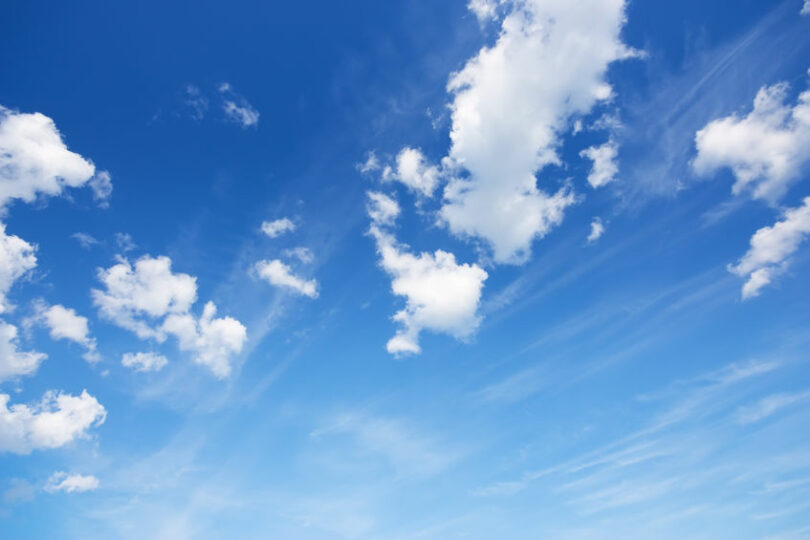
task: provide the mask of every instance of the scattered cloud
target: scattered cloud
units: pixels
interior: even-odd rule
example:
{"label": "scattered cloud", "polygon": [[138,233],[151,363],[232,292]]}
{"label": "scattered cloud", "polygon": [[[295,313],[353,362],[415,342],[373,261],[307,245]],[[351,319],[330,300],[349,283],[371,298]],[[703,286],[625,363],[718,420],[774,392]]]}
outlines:
{"label": "scattered cloud", "polygon": [[194,362],[209,368],[215,376],[222,378],[230,375],[232,358],[241,351],[247,336],[245,326],[232,317],[215,318],[217,308],[211,301],[205,304],[201,318],[197,319],[190,311],[197,298],[196,278],[186,274],[172,272],[170,258],[163,256],[158,257],[142,256],[133,265],[127,259],[120,259],[119,263],[107,269],[99,269],[98,276],[105,289],[92,289],[93,301],[102,317],[125,329],[132,331],[142,339],[151,339],[162,343],[168,335],[175,335],[180,349],[192,353]]}
{"label": "scattered cloud", "polygon": [[[571,2],[530,0],[510,3],[511,11],[501,20],[501,31],[495,45],[483,48],[449,79],[448,90],[452,96],[451,148],[443,163],[450,180],[444,192],[444,204],[440,211],[440,219],[458,236],[480,238],[491,247],[496,262],[521,263],[529,257],[533,240],[542,237],[563,220],[565,209],[577,200],[570,189],[564,186],[552,194],[538,188],[536,174],[547,166],[560,164],[557,147],[572,118],[588,113],[596,104],[612,97],[612,91],[605,79],[607,68],[613,62],[636,54],[622,43],[619,36],[625,19],[623,0]],[[487,12],[488,3],[475,3]]]}
{"label": "scattered cloud", "polygon": [[91,161],[69,150],[63,141],[61,135],[52,119],[40,113],[19,113],[0,106],[0,211],[4,210],[12,200],[17,199],[31,203],[39,196],[59,196],[65,188],[83,186],[94,177],[95,167]]}
{"label": "scattered cloud", "polygon": [[222,108],[228,118],[232,121],[239,124],[244,128],[246,128],[258,125],[260,114],[245,98],[235,92],[230,84],[226,82],[219,85],[218,90],[223,97],[223,103]]}
{"label": "scattered cloud", "polygon": [[405,147],[399,153],[396,158],[396,170],[387,165],[383,170],[382,179],[386,181],[398,181],[419,194],[430,198],[439,182],[440,172],[437,166],[429,164],[420,149]]}
{"label": "scattered cloud", "polygon": [[169,363],[165,356],[152,352],[139,352],[137,353],[125,353],[122,358],[121,362],[123,366],[130,368],[138,372],[159,371]]}
{"label": "scattered cloud", "polygon": [[802,169],[810,160],[810,89],[799,95],[796,105],[792,107],[786,104],[788,86],[785,82],[761,88],[755,97],[753,110],[744,117],[734,114],[711,122],[696,133],[695,140],[698,153],[692,164],[696,172],[703,175],[711,174],[722,168],[730,168],[736,180],[732,188],[734,194],[750,192],[753,197],[775,203],[800,176]]}
{"label": "scattered cloud", "polygon": [[204,119],[208,109],[208,100],[197,86],[189,83],[185,88],[184,93],[184,102],[189,108],[191,117],[198,122]]}
{"label": "scattered cloud", "polygon": [[94,202],[95,200],[100,208],[109,208],[109,199],[111,198],[113,190],[113,185],[111,181],[111,174],[107,171],[99,171],[89,180],[88,185],[92,191]]}
{"label": "scattered cloud", "polygon": [[99,485],[99,481],[95,476],[76,474],[71,474],[61,471],[57,471],[51,475],[44,488],[48,493],[55,493],[60,491],[68,493],[81,493],[98,489]]}
{"label": "scattered cloud", "polygon": [[805,197],[801,206],[785,211],[783,219],[770,226],[759,229],[752,237],[750,241],[751,246],[747,253],[734,265],[728,266],[731,272],[747,279],[742,289],[742,298],[747,299],[759,295],[762,288],[771,283],[776,276],[783,272],[791,256],[810,233],[810,197]]}
{"label": "scattered cloud", "polygon": [[87,233],[79,232],[71,234],[71,238],[75,239],[83,249],[89,249],[100,242],[97,239]]}
{"label": "scattered cloud", "polygon": [[131,235],[127,233],[115,233],[115,240],[118,247],[122,252],[126,253],[133,250],[137,247],[133,240]]}
{"label": "scattered cloud", "polygon": [[385,194],[377,192],[367,192],[367,196],[368,200],[367,209],[368,214],[374,223],[380,225],[384,225],[391,224],[400,215],[400,208],[398,202]]}
{"label": "scattered cloud", "polygon": [[296,224],[290,219],[286,217],[270,221],[264,221],[261,226],[261,229],[264,234],[271,238],[276,238],[286,233],[294,231],[296,228]]}
{"label": "scattered cloud", "polygon": [[497,18],[497,7],[504,0],[470,0],[467,5],[468,9],[474,13],[481,24]]}
{"label": "scattered cloud", "polygon": [[387,344],[387,351],[394,355],[420,353],[418,338],[423,329],[449,334],[458,339],[468,339],[476,330],[480,322],[478,311],[483,283],[488,277],[486,271],[474,264],[457,264],[454,254],[439,250],[432,253],[423,252],[417,256],[407,252],[407,246],[399,245],[394,237],[381,227],[393,219],[392,199],[380,194],[369,194],[369,212],[373,222],[368,232],[376,241],[381,266],[392,278],[392,293],[406,298],[406,307],[394,314],[394,320],[402,326]]}
{"label": "scattered cloud", "polygon": [[597,241],[603,235],[605,231],[605,227],[600,217],[595,217],[592,221],[590,225],[590,232],[587,238],[587,242],[591,244]]}
{"label": "scattered cloud", "polygon": [[593,163],[591,170],[588,175],[587,182],[594,188],[599,188],[615,180],[618,172],[617,155],[618,157],[618,146],[615,142],[611,140],[600,146],[593,146],[581,151],[580,156],[591,160]]}
{"label": "scattered cloud", "polygon": [[292,290],[299,294],[313,298],[318,297],[318,283],[315,279],[307,280],[294,275],[290,267],[281,261],[277,260],[262,260],[256,263],[255,270],[260,277],[272,285]]}
{"label": "scattered cloud", "polygon": [[299,246],[291,249],[287,249],[283,251],[284,256],[290,258],[294,258],[298,259],[301,263],[306,264],[312,263],[315,259],[314,253],[308,248]]}
{"label": "scattered cloud", "polygon": [[22,376],[30,375],[36,372],[41,362],[47,358],[46,354],[30,351],[19,351],[18,330],[16,326],[0,321],[0,382]]}
{"label": "scattered cloud", "polygon": [[380,170],[382,166],[379,160],[374,151],[370,151],[367,155],[366,161],[362,163],[357,163],[356,167],[358,171],[364,174],[368,174],[375,171]]}
{"label": "scattered cloud", "polygon": [[0,222],[0,314],[10,311],[13,307],[8,303],[6,296],[15,282],[29,271],[36,267],[37,261],[35,254],[36,246],[30,244],[16,236],[6,234],[6,225]]}
{"label": "scattered cloud", "polygon": [[800,12],[800,14],[805,15],[810,15],[810,0],[804,0],[804,3],[802,8]]}
{"label": "scattered cloud", "polygon": [[9,407],[10,395],[0,394],[0,435],[0,452],[10,452],[20,454],[27,454],[34,450],[58,448],[78,439],[87,437],[89,428],[101,425],[106,418],[106,409],[85,390],[78,396],[52,391],[46,392],[40,402],[32,405],[16,404]]}
{"label": "scattered cloud", "polygon": [[90,335],[88,319],[77,314],[75,310],[59,305],[48,306],[42,302],[38,302],[35,306],[37,313],[35,319],[49,329],[50,337],[55,340],[64,339],[78,344],[86,349],[84,357],[87,361],[94,362],[99,360],[95,338]]}

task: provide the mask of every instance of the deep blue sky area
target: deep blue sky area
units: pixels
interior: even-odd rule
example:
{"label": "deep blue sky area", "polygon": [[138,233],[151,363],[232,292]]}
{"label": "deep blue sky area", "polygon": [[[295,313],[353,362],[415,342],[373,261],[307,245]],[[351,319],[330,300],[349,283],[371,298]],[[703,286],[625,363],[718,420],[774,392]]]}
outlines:
{"label": "deep blue sky area", "polygon": [[810,4],[805,0],[761,1],[538,0],[358,1],[345,2],[11,2],[0,17],[0,538],[357,539],[810,538],[810,358]]}

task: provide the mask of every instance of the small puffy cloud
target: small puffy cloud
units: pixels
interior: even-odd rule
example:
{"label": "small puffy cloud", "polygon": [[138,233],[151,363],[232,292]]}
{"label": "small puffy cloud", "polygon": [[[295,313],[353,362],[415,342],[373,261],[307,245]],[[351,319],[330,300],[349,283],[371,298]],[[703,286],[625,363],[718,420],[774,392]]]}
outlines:
{"label": "small puffy cloud", "polygon": [[33,374],[38,368],[40,364],[47,356],[41,353],[30,351],[19,351],[18,330],[16,326],[0,321],[0,382],[22,376]]}
{"label": "small puffy cloud", "polygon": [[75,239],[83,249],[89,249],[100,242],[97,239],[87,233],[79,232],[71,234],[71,238]]}
{"label": "small puffy cloud", "polygon": [[123,259],[117,264],[107,269],[100,269],[98,273],[99,279],[105,286],[105,290],[94,289],[91,296],[101,315],[121,327],[132,331],[142,339],[153,339],[161,343],[170,335],[176,336],[180,349],[191,353],[194,362],[209,368],[216,377],[223,378],[230,374],[232,357],[241,351],[246,338],[246,328],[237,320],[230,317],[216,318],[216,306],[211,302],[207,302],[199,319],[189,311],[197,298],[196,277],[171,271],[171,260],[164,256],[156,257],[144,256],[137,260],[134,266],[128,261]]}
{"label": "small puffy cloud", "polygon": [[393,180],[400,181],[410,189],[427,197],[431,197],[439,181],[440,172],[437,166],[428,163],[420,149],[405,147],[399,153],[396,158],[396,171],[387,166],[383,175],[383,180],[389,181]]}
{"label": "small puffy cloud", "polygon": [[385,194],[378,192],[367,192],[368,201],[367,206],[367,210],[368,214],[374,223],[380,225],[384,225],[392,223],[400,214],[400,208],[398,202]]}
{"label": "small puffy cloud", "polygon": [[736,178],[732,190],[735,194],[750,192],[753,197],[775,203],[800,176],[803,168],[810,160],[810,90],[800,94],[794,107],[786,104],[788,86],[785,82],[761,88],[755,97],[753,110],[744,117],[734,114],[711,122],[697,132],[695,139],[697,154],[692,166],[698,174],[708,175],[722,168],[729,168]]}
{"label": "small puffy cloud", "polygon": [[379,160],[376,155],[375,151],[370,151],[367,155],[366,161],[362,163],[358,163],[356,167],[358,171],[364,174],[368,174],[375,171],[380,170],[382,167]]}
{"label": "small puffy cloud", "polygon": [[36,267],[37,261],[35,254],[36,247],[16,236],[6,234],[5,224],[0,223],[0,313],[4,313],[10,310],[12,306],[8,303],[6,296],[14,283],[30,270]]}
{"label": "small puffy cloud", "polygon": [[218,86],[219,93],[223,96],[223,101],[222,108],[229,120],[239,124],[244,128],[258,125],[260,114],[245,98],[237,94],[229,83],[223,83]]}
{"label": "small puffy cloud", "polygon": [[98,307],[101,315],[121,327],[132,331],[142,338],[153,338],[163,342],[166,336],[149,323],[170,313],[186,313],[197,298],[196,278],[186,274],[172,272],[170,259],[164,256],[156,257],[144,256],[137,260],[133,266],[128,260],[123,259],[117,264],[107,269],[98,269],[98,278],[106,288],[104,290],[92,289],[93,303]]}
{"label": "small puffy cloud", "polygon": [[294,231],[296,227],[295,223],[287,217],[282,218],[271,221],[264,221],[262,224],[261,229],[264,234],[271,238],[276,238],[286,233]]}
{"label": "small puffy cloud", "polygon": [[789,261],[790,256],[796,251],[801,243],[810,233],[810,197],[805,197],[801,206],[787,210],[782,220],[771,226],[761,228],[751,237],[749,251],[734,265],[729,266],[730,271],[742,277],[748,277],[742,289],[742,298],[747,299],[758,295],[763,287],[771,283],[776,276],[782,272]]}
{"label": "small puffy cloud", "polygon": [[163,330],[177,337],[180,349],[192,353],[194,362],[209,368],[216,377],[223,378],[229,376],[232,369],[231,362],[233,355],[240,353],[247,337],[246,328],[237,320],[231,317],[215,318],[217,309],[213,302],[208,302],[204,307],[202,316],[197,321],[191,314],[172,314],[167,317],[163,325]]}
{"label": "small puffy cloud", "polygon": [[279,260],[262,260],[255,264],[255,270],[260,277],[272,285],[293,290],[299,294],[313,298],[318,297],[318,285],[316,280],[306,280],[293,274],[291,268]]}
{"label": "small puffy cloud", "polygon": [[68,493],[81,493],[97,489],[100,485],[98,479],[94,476],[89,475],[87,476],[79,474],[71,474],[61,471],[57,471],[51,475],[44,488],[48,493],[55,493],[60,491]]}
{"label": "small puffy cloud", "polygon": [[109,199],[111,198],[113,190],[113,185],[111,181],[111,176],[108,171],[100,171],[88,181],[88,185],[93,193],[93,198],[100,208],[109,208]]}
{"label": "small puffy cloud", "polygon": [[298,259],[301,263],[306,264],[312,263],[315,259],[313,252],[309,248],[300,246],[298,247],[284,250],[283,253],[286,257]]}
{"label": "small puffy cloud", "polygon": [[19,113],[0,106],[0,210],[4,209],[14,198],[32,203],[39,195],[48,196],[57,196],[67,187],[81,187],[93,178],[95,171],[93,163],[76,153],[69,151],[63,141],[61,135],[52,119],[40,113]]}
{"label": "small puffy cloud", "polygon": [[615,180],[618,170],[617,160],[618,152],[618,145],[613,141],[609,141],[600,146],[592,146],[580,152],[580,156],[591,160],[593,163],[591,170],[588,175],[587,182],[594,188],[599,188]]}
{"label": "small puffy cloud", "polygon": [[37,319],[49,329],[50,337],[55,340],[64,339],[78,344],[86,349],[85,359],[91,362],[98,361],[98,354],[96,348],[96,341],[90,334],[89,330],[88,319],[77,314],[75,310],[59,305],[47,306],[39,302],[37,306]]}
{"label": "small puffy cloud", "polygon": [[137,247],[133,240],[131,235],[127,233],[115,233],[115,240],[118,247],[121,251],[125,253],[133,250]]}
{"label": "small puffy cloud", "polygon": [[[375,239],[380,260],[380,266],[392,277],[392,293],[406,298],[406,307],[394,315],[394,320],[402,326],[387,344],[388,352],[395,355],[419,353],[421,349],[417,340],[422,329],[449,334],[458,339],[468,339],[476,330],[480,322],[478,311],[483,284],[488,276],[482,268],[473,264],[457,264],[454,254],[439,250],[432,254],[426,252],[416,255],[407,252],[405,246],[399,245],[391,234],[381,228],[380,222],[374,220],[369,230],[370,235]],[[369,214],[375,209],[371,205]]]}
{"label": "small puffy cloud", "polygon": [[[444,203],[439,213],[441,221],[457,236],[479,238],[491,247],[496,262],[521,263],[529,257],[532,243],[562,222],[566,208],[576,201],[575,195],[565,188],[554,191],[539,188],[536,175],[547,166],[562,164],[557,150],[571,120],[585,116],[598,103],[613,94],[606,80],[606,72],[611,63],[635,55],[621,42],[620,35],[625,19],[624,0],[528,0],[508,3],[509,11],[502,19],[497,41],[491,46],[485,46],[449,79],[448,91],[451,95],[451,145],[448,156],[443,160],[443,172],[450,178],[444,192]],[[474,2],[487,15],[492,2]]]}
{"label": "small puffy cloud", "polygon": [[602,221],[598,216],[592,220],[590,227],[590,232],[587,238],[587,242],[590,244],[595,242],[603,235],[605,231],[605,227]]}
{"label": "small puffy cloud", "polygon": [[101,425],[106,418],[106,409],[84,389],[79,396],[53,391],[46,392],[40,402],[32,405],[16,404],[9,407],[10,395],[0,393],[0,452],[10,452],[20,454],[27,454],[34,450],[58,448],[80,438],[87,438],[89,428]]}
{"label": "small puffy cloud", "polygon": [[802,8],[800,12],[800,14],[805,15],[810,15],[810,0],[804,0],[804,3]]}
{"label": "small puffy cloud", "polygon": [[166,357],[153,352],[139,352],[137,353],[125,353],[122,358],[121,362],[123,366],[127,367],[139,372],[160,371],[168,362]]}
{"label": "small puffy cloud", "polygon": [[497,7],[501,0],[470,0],[467,6],[469,10],[473,12],[481,23],[496,19],[497,15]]}

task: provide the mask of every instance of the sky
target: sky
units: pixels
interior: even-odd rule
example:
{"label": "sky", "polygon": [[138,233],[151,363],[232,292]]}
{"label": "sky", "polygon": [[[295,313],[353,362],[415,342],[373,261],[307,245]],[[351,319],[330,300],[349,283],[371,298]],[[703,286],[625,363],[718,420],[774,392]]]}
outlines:
{"label": "sky", "polygon": [[304,2],[36,2],[6,5],[0,29],[0,537],[35,539],[365,539],[810,538],[810,99],[810,1],[495,0]]}

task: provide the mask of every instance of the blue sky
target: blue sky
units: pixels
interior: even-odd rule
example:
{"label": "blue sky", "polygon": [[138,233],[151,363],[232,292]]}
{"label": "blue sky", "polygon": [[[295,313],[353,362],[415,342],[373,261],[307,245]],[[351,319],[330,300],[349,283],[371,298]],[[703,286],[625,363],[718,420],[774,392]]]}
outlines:
{"label": "blue sky", "polygon": [[810,338],[810,4],[801,0],[717,2],[507,0],[367,2],[313,3],[20,3],[8,6],[0,24],[0,526],[3,538],[281,538],[285,539],[810,538],[810,380],[807,376]]}

